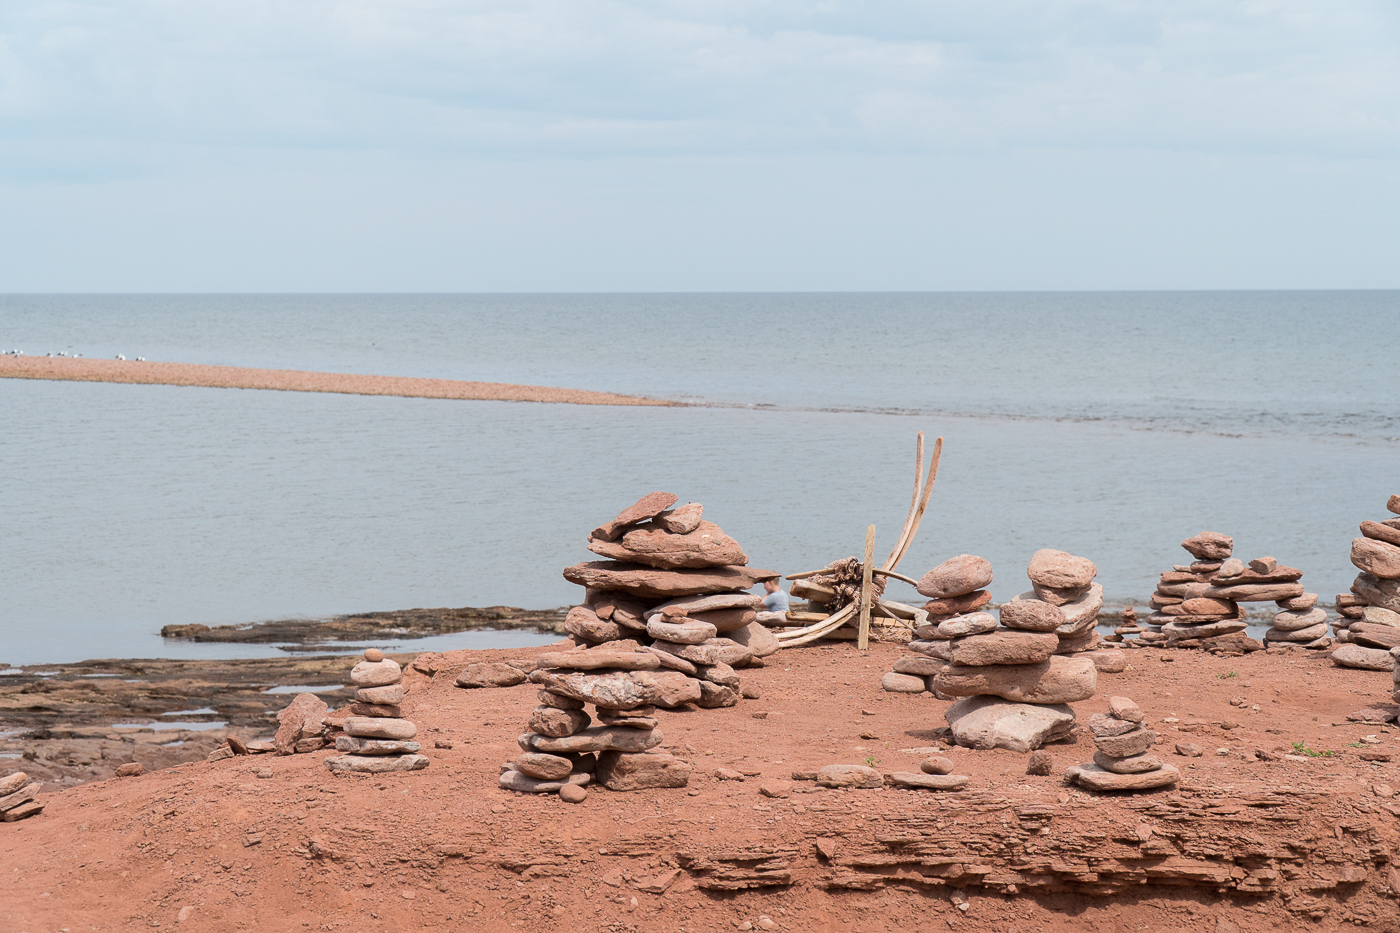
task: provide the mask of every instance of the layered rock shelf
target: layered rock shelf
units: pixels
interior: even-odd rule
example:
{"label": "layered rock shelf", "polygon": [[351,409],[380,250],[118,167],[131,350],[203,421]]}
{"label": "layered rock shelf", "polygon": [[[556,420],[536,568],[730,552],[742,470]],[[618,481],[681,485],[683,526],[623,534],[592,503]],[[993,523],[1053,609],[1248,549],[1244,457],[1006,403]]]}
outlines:
{"label": "layered rock shelf", "polygon": [[[1360,571],[1348,593],[1338,595],[1336,603],[1340,617],[1333,624],[1338,646],[1330,657],[1339,666],[1381,671],[1395,670],[1395,660],[1390,650],[1400,645],[1400,517],[1380,521],[1363,521],[1360,526],[1362,536],[1353,540],[1350,555],[1352,563]],[[1391,513],[1400,515],[1400,495],[1391,495],[1386,506]]]}

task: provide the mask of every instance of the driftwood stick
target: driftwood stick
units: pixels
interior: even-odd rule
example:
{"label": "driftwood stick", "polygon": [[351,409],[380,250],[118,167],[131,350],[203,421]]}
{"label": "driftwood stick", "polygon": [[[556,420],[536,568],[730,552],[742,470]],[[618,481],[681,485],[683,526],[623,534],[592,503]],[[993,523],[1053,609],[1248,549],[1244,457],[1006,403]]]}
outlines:
{"label": "driftwood stick", "polygon": [[893,571],[877,567],[872,572],[876,574],[895,578],[914,586],[918,586],[918,581]]}
{"label": "driftwood stick", "polygon": [[862,567],[862,579],[859,599],[860,613],[859,622],[858,649],[868,650],[871,606],[873,599],[872,589],[873,585],[873,557],[876,526],[872,524],[867,529]]}
{"label": "driftwood stick", "polygon": [[909,509],[890,556],[882,566],[891,569],[897,564],[900,548],[908,536],[918,508],[922,488],[924,445],[924,432],[918,432],[916,447],[916,466],[913,492]]}

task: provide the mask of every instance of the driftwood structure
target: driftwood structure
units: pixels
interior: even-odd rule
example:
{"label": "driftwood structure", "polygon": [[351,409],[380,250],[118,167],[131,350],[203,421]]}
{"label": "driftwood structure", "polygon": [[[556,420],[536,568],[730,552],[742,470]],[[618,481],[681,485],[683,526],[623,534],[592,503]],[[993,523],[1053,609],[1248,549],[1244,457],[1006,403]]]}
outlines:
{"label": "driftwood structure", "polygon": [[917,440],[915,477],[910,508],[894,547],[887,559],[879,567],[874,564],[875,525],[867,527],[863,560],[852,557],[837,561],[822,569],[790,575],[786,579],[794,581],[791,593],[825,609],[806,613],[788,612],[788,620],[802,625],[775,633],[783,647],[802,645],[823,638],[840,637],[840,630],[854,626],[859,649],[868,647],[872,618],[909,628],[928,620],[925,610],[882,598],[889,577],[917,586],[917,581],[895,571],[912,543],[926,510],[937,473],[943,441],[941,436],[935,441],[926,478],[923,471],[924,435],[920,432]]}

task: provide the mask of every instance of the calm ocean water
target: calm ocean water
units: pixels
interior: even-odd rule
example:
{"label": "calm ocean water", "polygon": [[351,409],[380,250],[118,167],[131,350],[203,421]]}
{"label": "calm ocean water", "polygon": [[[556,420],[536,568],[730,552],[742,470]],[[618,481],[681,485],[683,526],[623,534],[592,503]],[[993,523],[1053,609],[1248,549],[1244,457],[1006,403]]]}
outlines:
{"label": "calm ocean water", "polygon": [[1400,370],[1389,357],[1400,336],[1400,293],[580,296],[0,296],[0,348],[240,365],[490,380],[608,390],[714,403],[687,409],[605,408],[0,380],[0,490],[5,506],[0,548],[0,661],[14,664],[116,656],[246,656],[261,649],[165,644],[156,633],[168,622],[228,623],[418,606],[563,606],[579,594],[558,571],[587,557],[585,532],[645,491],[662,488],[705,503],[707,515],[744,544],[753,564],[793,573],[858,551],[867,522],[879,526],[878,550],[889,548],[907,507],[915,432],[946,436],[943,467],[920,538],[900,569],[915,576],[953,553],[978,552],[994,562],[998,600],[1025,590],[1024,564],[1036,547],[1059,547],[1095,559],[1109,598],[1145,600],[1158,572],[1186,557],[1177,542],[1205,528],[1234,534],[1241,557],[1269,554],[1305,570],[1304,582],[1328,599],[1349,585],[1348,543],[1361,519],[1383,516],[1385,497],[1400,490]]}

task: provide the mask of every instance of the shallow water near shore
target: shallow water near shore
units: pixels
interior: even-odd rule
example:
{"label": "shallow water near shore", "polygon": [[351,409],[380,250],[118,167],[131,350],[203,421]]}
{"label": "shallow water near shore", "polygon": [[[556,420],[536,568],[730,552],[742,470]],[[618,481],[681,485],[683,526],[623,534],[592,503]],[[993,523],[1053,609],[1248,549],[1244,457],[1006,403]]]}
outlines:
{"label": "shallow water near shore", "polygon": [[[1270,296],[663,296],[212,298],[0,298],[0,347],[145,356],[201,362],[524,382],[717,401],[717,408],[633,409],[0,380],[0,489],[4,490],[6,532],[0,539],[0,663],[21,664],[103,657],[215,658],[283,655],[276,645],[179,644],[158,638],[163,624],[222,624],[425,606],[562,606],[579,599],[559,570],[586,559],[586,532],[646,491],[663,488],[706,504],[706,514],[744,545],[754,565],[791,573],[858,552],[867,523],[877,524],[877,554],[888,551],[908,506],[916,431],[946,436],[943,466],[925,523],[901,570],[915,576],[953,553],[982,553],[997,569],[992,595],[1002,601],[1028,588],[1023,569],[1035,548],[1058,547],[1096,560],[1108,599],[1145,601],[1159,572],[1188,558],[1176,543],[1206,528],[1233,534],[1240,557],[1270,555],[1305,571],[1304,583],[1328,601],[1355,576],[1346,555],[1359,520],[1380,517],[1400,478],[1400,374],[1367,346],[1392,346],[1400,332],[1395,292]],[[518,632],[489,634],[537,640],[487,643],[478,631],[399,643],[394,650],[521,646],[555,639]],[[894,583],[891,596],[914,600],[913,589]]]}

